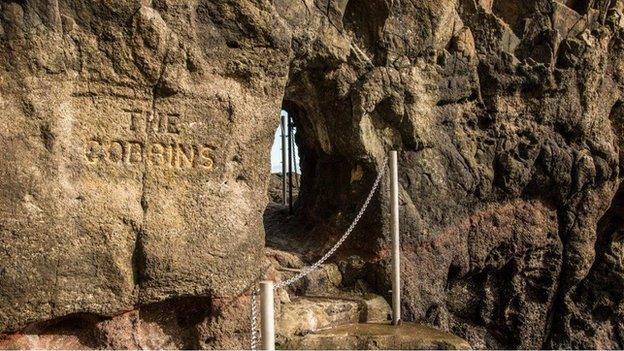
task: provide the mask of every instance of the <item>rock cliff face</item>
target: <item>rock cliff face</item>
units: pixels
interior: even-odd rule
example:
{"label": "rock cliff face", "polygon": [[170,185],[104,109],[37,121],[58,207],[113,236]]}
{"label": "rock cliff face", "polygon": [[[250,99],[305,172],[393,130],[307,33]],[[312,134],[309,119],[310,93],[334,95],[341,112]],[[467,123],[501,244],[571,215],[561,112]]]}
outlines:
{"label": "rock cliff face", "polygon": [[[294,116],[303,172],[296,214],[308,230],[300,236],[316,244],[308,257],[315,258],[348,225],[382,166],[388,149],[399,149],[405,320],[424,321],[467,338],[475,348],[624,348],[624,194],[619,176],[624,164],[624,2],[620,0],[431,0],[427,1],[381,0],[134,0],[82,1],[50,0],[0,2],[0,243],[0,332],[6,333],[1,344],[14,346],[55,345],[53,334],[71,335],[80,345],[98,347],[240,347],[246,344],[247,289],[263,272],[264,233],[262,220],[269,177],[269,150],[282,106]],[[338,262],[354,255],[366,262],[357,273],[381,294],[389,290],[386,183],[357,230],[337,257]]]}

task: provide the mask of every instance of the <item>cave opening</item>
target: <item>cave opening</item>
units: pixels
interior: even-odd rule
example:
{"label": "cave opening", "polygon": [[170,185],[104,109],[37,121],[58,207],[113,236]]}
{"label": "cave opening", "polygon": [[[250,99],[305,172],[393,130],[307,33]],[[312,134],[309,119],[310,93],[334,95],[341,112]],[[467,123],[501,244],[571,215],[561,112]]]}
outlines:
{"label": "cave opening", "polygon": [[[299,255],[305,261],[314,262],[335,244],[355,218],[370,190],[378,173],[374,159],[349,154],[357,144],[350,134],[352,131],[347,125],[335,124],[331,113],[318,111],[313,105],[307,105],[285,98],[282,105],[281,114],[287,116],[292,125],[293,150],[297,157],[292,158],[293,205],[291,211],[289,201],[283,201],[282,154],[282,130],[281,121],[277,124],[271,155],[271,176],[268,189],[269,201],[264,213],[265,245],[269,250],[274,249]],[[363,258],[376,258],[383,223],[380,199],[375,197],[351,236],[341,247],[330,261],[338,261],[354,255]],[[289,192],[289,182],[286,178],[286,196]]]}
{"label": "cave opening", "polygon": [[[281,116],[276,119],[272,155],[269,200],[263,216],[265,236],[265,255],[270,265],[267,271],[275,281],[287,281],[305,272],[305,268],[313,266],[330,251],[331,255],[312,271],[285,289],[289,301],[304,301],[312,297],[344,294],[363,301],[374,298],[379,304],[379,318],[385,320],[389,318],[391,282],[384,255],[385,235],[389,224],[386,219],[390,204],[383,197],[385,181],[381,183],[371,202],[366,201],[381,170],[379,161],[366,151],[361,143],[358,125],[349,123],[350,109],[344,101],[334,103],[313,94],[309,86],[303,87],[296,85],[287,90],[281,108],[281,115],[286,115],[292,124],[292,138],[298,158],[293,171],[297,173],[292,182],[297,186],[291,213],[288,201],[283,201],[282,163],[282,134],[288,135],[288,129],[282,130]],[[337,250],[332,249],[337,243],[341,243]],[[357,225],[352,226],[357,217]]]}
{"label": "cave opening", "polygon": [[301,248],[298,234],[304,232],[309,225],[302,210],[305,206],[306,200],[314,196],[314,191],[310,191],[309,186],[313,181],[316,167],[313,134],[309,132],[310,123],[306,123],[304,110],[293,102],[284,101],[280,115],[280,122],[276,129],[273,145],[271,151],[271,173],[268,192],[269,200],[264,215],[264,224],[266,236],[266,246],[287,251],[298,251],[297,248]]}
{"label": "cave opening", "polygon": [[273,144],[271,150],[271,175],[269,189],[269,204],[287,206],[292,215],[293,206],[297,198],[301,172],[299,164],[300,164],[299,149],[295,141],[295,137],[297,129],[293,122],[292,115],[285,110],[281,110],[280,117],[280,123],[274,134]]}

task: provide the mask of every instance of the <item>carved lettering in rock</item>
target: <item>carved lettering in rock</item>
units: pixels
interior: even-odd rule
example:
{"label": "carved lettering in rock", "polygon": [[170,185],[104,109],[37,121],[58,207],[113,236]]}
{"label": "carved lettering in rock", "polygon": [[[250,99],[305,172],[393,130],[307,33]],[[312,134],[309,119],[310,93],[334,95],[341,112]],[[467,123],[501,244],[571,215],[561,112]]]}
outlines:
{"label": "carved lettering in rock", "polygon": [[85,148],[85,156],[87,163],[92,164],[123,165],[132,166],[144,164],[165,169],[177,170],[194,169],[209,171],[213,170],[214,162],[211,154],[215,147],[204,143],[193,143],[174,141],[149,141],[148,134],[168,134],[175,139],[180,138],[180,131],[179,127],[180,117],[179,113],[159,113],[147,114],[141,110],[124,110],[128,115],[128,129],[139,137],[133,140],[118,138],[108,140],[101,138],[93,138],[87,141]]}
{"label": "carved lettering in rock", "polygon": [[131,131],[153,133],[163,133],[180,134],[179,127],[180,114],[176,113],[165,113],[157,111],[151,113],[138,109],[128,109],[123,110],[129,114],[129,127]]}

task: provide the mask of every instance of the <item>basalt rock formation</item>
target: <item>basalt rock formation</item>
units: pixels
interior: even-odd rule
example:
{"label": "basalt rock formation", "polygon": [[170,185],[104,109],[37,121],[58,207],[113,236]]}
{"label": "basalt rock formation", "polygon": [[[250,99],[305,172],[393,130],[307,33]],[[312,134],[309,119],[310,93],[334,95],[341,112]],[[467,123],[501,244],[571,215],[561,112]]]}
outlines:
{"label": "basalt rock formation", "polygon": [[[269,181],[269,152],[281,107],[294,116],[303,174],[294,217],[306,228],[293,237],[309,259],[319,258],[351,222],[391,149],[399,149],[405,320],[428,323],[463,337],[477,348],[624,348],[624,189],[619,176],[624,164],[624,2],[620,0],[299,0],[114,0],[110,1],[0,0],[0,320],[2,347],[54,347],[59,334],[83,347],[244,347],[247,342],[248,289],[265,272],[263,215]],[[334,259],[348,281],[360,279],[381,295],[389,292],[388,190],[385,181],[359,226]]]}

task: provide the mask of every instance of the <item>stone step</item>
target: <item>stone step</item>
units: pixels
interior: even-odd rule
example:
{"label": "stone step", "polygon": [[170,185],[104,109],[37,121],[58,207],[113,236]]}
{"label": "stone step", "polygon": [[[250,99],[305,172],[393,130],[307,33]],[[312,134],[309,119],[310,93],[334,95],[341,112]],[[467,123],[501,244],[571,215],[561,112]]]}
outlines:
{"label": "stone step", "polygon": [[289,339],[294,336],[301,336],[315,331],[345,324],[356,323],[359,321],[359,302],[350,300],[333,299],[318,297],[301,297],[293,299],[290,303],[283,304],[279,313],[276,317],[276,338],[278,342]]}
{"label": "stone step", "polygon": [[333,350],[348,349],[392,349],[396,350],[435,349],[453,350],[460,349],[471,349],[470,344],[465,340],[454,335],[425,326],[412,323],[404,323],[398,326],[393,326],[388,323],[354,323],[320,331],[301,336],[292,337],[277,347],[281,349]]}
{"label": "stone step", "polygon": [[276,317],[276,341],[281,344],[286,342],[291,338],[305,335],[314,332],[347,324],[370,322],[380,322],[387,321],[391,316],[391,308],[383,297],[372,294],[367,294],[363,296],[356,296],[351,298],[311,296],[299,297],[280,305],[280,309]]}

